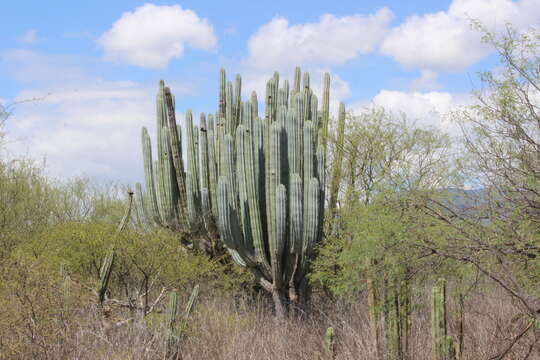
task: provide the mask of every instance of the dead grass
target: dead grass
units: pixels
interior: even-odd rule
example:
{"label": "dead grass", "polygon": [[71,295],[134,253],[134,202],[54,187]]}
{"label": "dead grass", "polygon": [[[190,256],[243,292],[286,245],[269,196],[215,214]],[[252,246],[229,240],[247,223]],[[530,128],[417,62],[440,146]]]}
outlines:
{"label": "dead grass", "polygon": [[[278,320],[273,316],[269,303],[264,299],[252,299],[245,297],[226,297],[212,298],[207,292],[199,301],[181,345],[181,358],[185,360],[194,359],[224,359],[245,360],[249,359],[302,360],[331,359],[323,344],[324,333],[328,326],[334,327],[336,334],[336,359],[376,359],[374,343],[368,328],[366,306],[362,296],[354,305],[315,297],[310,316],[299,316],[286,320]],[[75,294],[70,309],[66,311],[63,303],[48,293],[56,289],[42,289],[44,293],[11,298],[6,304],[12,304],[8,314],[5,308],[0,311],[0,359],[164,359],[166,332],[163,314],[157,313],[116,327],[121,320],[134,317],[128,312],[115,310],[110,318],[104,319],[100,308],[80,294]],[[519,308],[502,293],[493,290],[488,293],[477,293],[466,300],[465,339],[462,359],[488,359],[499,354],[526,325],[526,320],[517,316]],[[429,298],[426,291],[416,299],[411,338],[410,359],[420,360],[431,359]],[[536,342],[540,336],[540,329],[528,331],[507,355],[506,359],[540,359],[540,345]],[[457,335],[457,313],[455,305],[452,301],[449,306],[451,314],[450,331],[453,336]]]}

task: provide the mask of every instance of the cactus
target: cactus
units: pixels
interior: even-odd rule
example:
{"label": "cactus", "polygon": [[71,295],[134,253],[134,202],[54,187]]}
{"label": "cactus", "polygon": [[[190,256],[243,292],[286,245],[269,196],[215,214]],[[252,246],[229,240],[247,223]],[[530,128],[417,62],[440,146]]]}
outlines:
{"label": "cactus", "polygon": [[332,226],[334,223],[334,219],[337,215],[337,207],[340,184],[342,180],[342,167],[344,152],[344,132],[346,116],[345,107],[343,103],[340,103],[338,117],[337,132],[337,136],[334,143],[333,159],[331,172],[331,176],[329,190],[329,201],[328,205],[329,219],[327,223],[327,234],[332,234]]}
{"label": "cactus", "polygon": [[112,249],[104,258],[101,266],[99,275],[100,281],[99,287],[97,292],[98,294],[98,299],[101,305],[105,301],[106,295],[107,290],[111,275],[115,257],[115,253]]}
{"label": "cactus", "polygon": [[446,280],[440,277],[432,289],[432,307],[431,311],[432,327],[432,337],[434,356],[434,360],[456,360],[456,353],[453,338],[448,336],[447,329],[446,298]]}
{"label": "cactus", "polygon": [[[114,263],[115,257],[115,247],[116,239],[115,239],[109,252],[105,256],[102,262],[99,274],[99,286],[97,291],[98,301],[102,306],[106,298],[106,294],[110,280]],[[118,226],[116,231],[116,235],[117,235],[126,228],[131,216],[131,212],[133,203],[133,192],[128,190],[128,205],[121,221]]]}
{"label": "cactus", "polygon": [[328,356],[331,360],[335,358],[335,332],[333,327],[329,327],[326,329],[325,338],[325,349],[328,354]]}
{"label": "cactus", "polygon": [[284,301],[298,302],[306,299],[305,277],[316,245],[322,235],[323,204],[325,183],[324,168],[324,146],[318,133],[322,130],[318,117],[316,97],[309,87],[309,75],[304,74],[303,89],[300,89],[300,70],[296,69],[294,91],[289,95],[288,82],[279,88],[279,76],[276,72],[266,85],[266,117],[260,119],[253,110],[255,96],[249,101],[242,103],[240,122],[235,126],[234,119],[225,118],[225,132],[221,141],[221,163],[219,167],[218,194],[219,217],[218,222],[225,245],[255,274],[263,288],[272,293],[278,314],[283,316],[286,311]]}
{"label": "cactus", "polygon": [[[192,113],[190,109],[186,113],[187,154],[187,169],[184,168],[181,126],[177,126],[174,96],[161,80],[157,98],[156,147],[157,151],[156,160],[153,159],[151,141],[148,131],[144,126],[142,130],[142,144],[145,175],[145,188],[137,184],[138,193],[137,206],[147,226],[156,226],[168,228],[180,234],[182,243],[201,250],[210,255],[215,255],[217,250],[217,229],[214,219],[218,212],[215,204],[217,184],[214,142],[214,120],[209,116],[207,127],[205,114],[201,114],[200,129],[193,125]],[[212,137],[208,140],[207,133],[211,133]]]}
{"label": "cactus", "polygon": [[250,269],[264,288],[272,293],[278,307],[282,308],[282,300],[301,301],[307,297],[306,275],[316,245],[322,236],[322,222],[324,209],[326,136],[329,116],[329,74],[324,75],[323,111],[319,112],[317,98],[311,89],[309,74],[303,75],[298,67],[295,71],[294,86],[290,90],[288,80],[279,87],[279,74],[275,73],[267,83],[265,117],[259,118],[257,94],[252,91],[249,101],[242,101],[240,75],[236,76],[235,86],[227,80],[224,69],[220,71],[219,106],[215,116],[202,114],[198,126],[194,128],[191,110],[186,111],[187,169],[183,169],[181,136],[175,118],[174,101],[169,89],[161,81],[157,101],[157,160],[153,161],[150,139],[147,129],[143,128],[142,137],[146,186],[137,203],[142,207],[143,218],[149,223],[180,232],[184,241],[211,254],[223,244],[235,262]]}
{"label": "cactus", "polygon": [[172,291],[170,295],[169,306],[166,313],[167,319],[168,336],[167,338],[165,359],[176,359],[178,354],[178,346],[180,339],[181,332],[187,325],[187,320],[192,310],[199,291],[199,285],[196,285],[191,294],[183,315],[183,322],[180,328],[176,326],[177,320],[178,295],[176,291]]}

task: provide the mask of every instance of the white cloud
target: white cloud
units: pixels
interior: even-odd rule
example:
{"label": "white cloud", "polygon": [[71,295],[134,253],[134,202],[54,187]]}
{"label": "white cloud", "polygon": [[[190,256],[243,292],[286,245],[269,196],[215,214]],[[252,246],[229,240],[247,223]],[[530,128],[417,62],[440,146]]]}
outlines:
{"label": "white cloud", "polygon": [[37,38],[37,34],[36,30],[31,29],[17,39],[19,42],[27,44],[31,44],[35,42]]}
{"label": "white cloud", "polygon": [[[154,135],[155,121],[155,99],[158,83],[145,84],[129,81],[111,81],[102,79],[92,74],[83,58],[61,55],[54,55],[25,51],[14,51],[1,54],[1,58],[16,80],[21,81],[26,90],[20,91],[15,98],[7,99],[5,103],[15,103],[12,114],[5,124],[5,149],[10,157],[25,155],[35,159],[46,157],[48,174],[63,178],[84,174],[101,179],[129,182],[142,179],[142,158],[140,140],[141,126],[147,126]],[[187,84],[167,83],[176,95],[193,94],[192,89]]]}
{"label": "white cloud", "polygon": [[422,92],[416,91],[408,92],[388,90],[381,90],[373,99],[371,103],[363,102],[352,104],[350,107],[353,111],[358,112],[364,111],[371,106],[381,107],[397,115],[401,113],[405,114],[409,120],[416,122],[419,126],[429,126],[434,127],[454,135],[458,133],[459,129],[457,124],[448,115],[451,111],[456,110],[462,106],[470,105],[473,100],[469,95],[435,91],[427,92]]}
{"label": "white cloud", "polygon": [[386,33],[386,28],[393,16],[389,9],[384,8],[371,15],[356,15],[340,17],[330,14],[322,15],[318,22],[293,25],[289,25],[288,20],[282,17],[277,17],[260,27],[251,37],[248,42],[249,55],[248,64],[253,67],[274,70],[281,70],[285,67],[308,64],[341,64],[361,54],[372,52]]}
{"label": "white cloud", "polygon": [[[129,82],[111,82],[101,81],[75,90],[69,88],[53,89],[51,94],[42,100],[18,106],[6,125],[8,151],[14,156],[26,154],[34,158],[47,157],[47,168],[50,174],[57,177],[67,177],[84,174],[102,178],[128,181],[140,177],[141,168],[140,141],[140,126],[153,124],[154,110],[152,91],[138,84]],[[16,99],[25,99],[42,95],[43,90],[22,91]]]}
{"label": "white cloud", "polygon": [[164,6],[159,6],[152,4],[146,4],[130,12],[126,12],[113,24],[111,28],[100,37],[99,42],[104,48],[106,60],[152,68],[165,68],[171,59],[181,57],[186,46],[198,49],[207,50],[213,49],[218,42],[212,26],[206,19],[199,17],[193,10],[183,9],[180,5]]}
{"label": "white cloud", "polygon": [[540,0],[454,0],[447,11],[408,17],[404,23],[392,29],[382,43],[380,50],[382,54],[390,56],[407,68],[415,68],[437,70],[462,70],[474,63],[479,61],[489,54],[490,50],[486,44],[482,44],[479,32],[471,28],[470,23],[471,18],[478,20],[490,31],[501,31],[508,22],[520,29],[536,25],[540,22]]}

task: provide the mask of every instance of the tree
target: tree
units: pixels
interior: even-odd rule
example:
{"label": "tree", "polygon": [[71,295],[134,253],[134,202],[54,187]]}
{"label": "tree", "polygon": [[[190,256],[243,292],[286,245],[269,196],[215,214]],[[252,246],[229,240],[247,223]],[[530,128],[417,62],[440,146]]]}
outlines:
{"label": "tree", "polygon": [[[446,188],[459,186],[461,181],[455,154],[448,136],[434,129],[420,128],[403,116],[398,117],[382,109],[372,109],[360,115],[347,117],[346,132],[342,142],[333,140],[332,148],[342,148],[345,171],[341,177],[338,215],[332,219],[334,232],[326,239],[325,245],[319,249],[320,257],[315,263],[315,272],[312,276],[312,280],[330,288],[334,293],[346,293],[363,287],[364,270],[371,266],[369,259],[375,260],[379,269],[395,271],[406,263],[412,268],[412,260],[409,246],[425,228],[419,226],[419,216],[427,217],[418,210],[428,194],[435,194]],[[406,252],[407,258],[402,257]]]}
{"label": "tree", "polygon": [[476,191],[462,191],[450,201],[431,200],[426,202],[425,211],[434,218],[445,223],[453,229],[453,237],[444,245],[424,241],[423,246],[437,256],[453,259],[473,266],[510,294],[520,305],[524,315],[529,318],[527,332],[540,316],[540,85],[540,32],[534,29],[521,34],[508,25],[505,35],[495,35],[484,30],[484,40],[493,46],[499,56],[501,66],[494,71],[481,73],[480,78],[485,88],[476,92],[477,104],[453,114],[461,125],[465,146],[468,151],[468,160],[465,175],[470,183],[475,185]]}

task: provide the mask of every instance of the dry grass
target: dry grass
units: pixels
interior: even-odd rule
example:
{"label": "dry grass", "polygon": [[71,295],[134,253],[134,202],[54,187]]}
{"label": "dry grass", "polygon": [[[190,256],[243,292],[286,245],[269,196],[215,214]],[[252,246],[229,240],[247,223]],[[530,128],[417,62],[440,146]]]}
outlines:
{"label": "dry grass", "polygon": [[[331,325],[336,331],[336,359],[376,359],[374,344],[368,329],[366,307],[363,299],[352,305],[315,298],[311,315],[281,321],[274,318],[268,302],[264,299],[256,299],[224,297],[213,298],[206,294],[197,305],[181,345],[181,359],[236,359],[316,360],[332,358],[325,351],[323,339],[326,328]],[[166,333],[163,315],[159,313],[118,326],[113,325],[129,317],[130,313],[117,310],[110,318],[104,319],[100,308],[80,295],[68,311],[57,298],[45,295],[50,289],[41,289],[46,293],[39,297],[14,297],[10,303],[14,306],[9,314],[0,311],[0,359],[164,359]],[[502,351],[526,324],[525,320],[515,316],[520,310],[502,293],[492,291],[488,294],[476,294],[466,300],[465,343],[462,359],[489,359]],[[429,300],[426,292],[415,300],[410,350],[410,359],[431,359]],[[527,359],[540,359],[540,345],[533,345],[540,335],[540,329],[528,332],[514,347],[506,359]],[[457,332],[454,304],[450,303],[451,314],[450,333],[455,336]]]}

